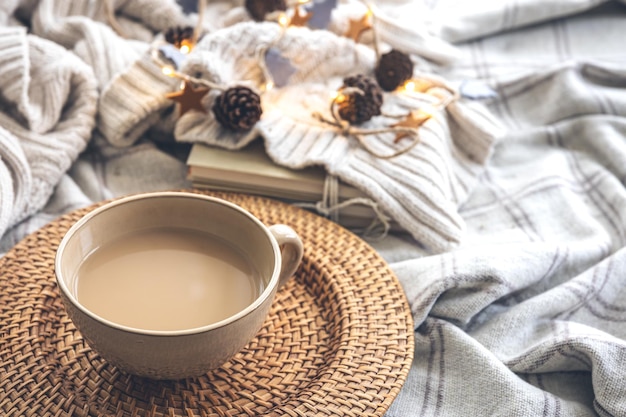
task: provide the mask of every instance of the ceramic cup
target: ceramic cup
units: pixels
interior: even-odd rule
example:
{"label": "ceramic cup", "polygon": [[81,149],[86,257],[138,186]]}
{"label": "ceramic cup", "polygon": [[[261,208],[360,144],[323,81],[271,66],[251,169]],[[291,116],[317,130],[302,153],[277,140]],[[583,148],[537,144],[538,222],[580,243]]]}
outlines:
{"label": "ceramic cup", "polygon": [[[60,243],[55,260],[55,271],[58,285],[67,313],[87,343],[107,361],[127,373],[157,379],[179,379],[203,374],[222,365],[245,346],[256,334],[267,316],[276,291],[296,270],[302,258],[302,242],[294,231],[286,225],[267,226],[241,207],[218,198],[188,192],[159,192],[136,195],[113,201],[90,212],[71,227]],[[214,235],[229,242],[248,257],[258,272],[258,279],[262,280],[260,293],[252,303],[226,319],[197,328],[176,330],[147,330],[125,326],[100,317],[80,303],[77,296],[77,272],[84,259],[94,251],[112,241],[129,234],[160,227],[189,229]]]}

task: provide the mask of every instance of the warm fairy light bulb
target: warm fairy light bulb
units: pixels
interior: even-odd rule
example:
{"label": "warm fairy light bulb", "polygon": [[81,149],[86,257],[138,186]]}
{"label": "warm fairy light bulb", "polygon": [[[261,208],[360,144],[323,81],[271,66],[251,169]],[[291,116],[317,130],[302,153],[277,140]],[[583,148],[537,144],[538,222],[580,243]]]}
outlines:
{"label": "warm fairy light bulb", "polygon": [[184,54],[188,54],[192,50],[194,45],[192,41],[187,39],[183,39],[181,43],[179,49],[180,52]]}
{"label": "warm fairy light bulb", "polygon": [[404,88],[406,92],[411,93],[415,92],[416,88],[416,84],[413,80],[409,80],[404,84]]}
{"label": "warm fairy light bulb", "polygon": [[278,18],[278,22],[282,27],[286,27],[288,26],[290,22],[289,19],[285,13],[281,13]]}
{"label": "warm fairy light bulb", "polygon": [[331,93],[331,98],[332,102],[339,103],[340,103],[346,100],[346,96],[342,93],[340,91],[336,91],[336,92]]}
{"label": "warm fairy light bulb", "polygon": [[273,89],[274,87],[274,83],[270,81],[265,84],[265,91],[269,91]]}
{"label": "warm fairy light bulb", "polygon": [[432,106],[430,104],[418,109],[420,115],[425,119],[432,118],[437,110]]}
{"label": "warm fairy light bulb", "polygon": [[162,73],[165,75],[169,76],[173,76],[174,72],[174,70],[170,67],[166,66],[162,68]]}

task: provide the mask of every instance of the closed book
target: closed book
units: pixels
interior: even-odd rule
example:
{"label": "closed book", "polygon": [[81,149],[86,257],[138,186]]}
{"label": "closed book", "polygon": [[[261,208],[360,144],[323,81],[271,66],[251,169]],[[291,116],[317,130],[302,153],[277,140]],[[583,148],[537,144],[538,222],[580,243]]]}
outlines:
{"label": "closed book", "polygon": [[[275,198],[308,208],[314,208],[313,206],[324,199],[324,191],[327,174],[322,166],[314,166],[296,170],[274,163],[266,153],[262,142],[257,140],[240,150],[230,150],[198,143],[194,144],[187,159],[188,171],[188,178],[196,188],[245,193]],[[376,218],[376,214],[372,208],[367,205],[356,203],[341,208],[334,216],[342,225],[349,227],[366,227]],[[348,184],[338,180],[337,195],[339,203],[355,199],[371,201],[363,192]]]}

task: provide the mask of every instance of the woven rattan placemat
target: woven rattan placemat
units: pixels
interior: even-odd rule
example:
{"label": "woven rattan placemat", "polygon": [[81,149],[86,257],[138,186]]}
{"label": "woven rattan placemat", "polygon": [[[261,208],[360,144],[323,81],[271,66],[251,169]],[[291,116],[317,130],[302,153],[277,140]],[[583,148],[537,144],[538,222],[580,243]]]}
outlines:
{"label": "woven rattan placemat", "polygon": [[82,209],[64,216],[25,238],[0,260],[0,413],[3,417],[48,416],[185,416],[382,416],[398,393],[406,378],[413,356],[413,325],[410,310],[399,283],[382,258],[365,242],[336,224],[301,209],[268,199],[238,194],[205,192],[240,204],[267,224],[282,223],[290,225],[299,233],[305,245],[304,260],[295,277],[278,292],[269,316],[255,339],[223,367],[199,378],[176,381],[154,381],[124,374],[100,358],[83,340],[65,313],[56,285],[53,269],[55,250],[67,229],[92,208]]}

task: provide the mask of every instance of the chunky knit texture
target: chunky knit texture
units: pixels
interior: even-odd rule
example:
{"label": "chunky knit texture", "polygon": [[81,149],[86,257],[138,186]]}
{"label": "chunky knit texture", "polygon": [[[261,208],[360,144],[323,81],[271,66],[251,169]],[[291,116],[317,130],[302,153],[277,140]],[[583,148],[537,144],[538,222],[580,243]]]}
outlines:
{"label": "chunky knit texture", "polygon": [[[465,225],[458,213],[458,207],[467,197],[490,154],[494,142],[502,132],[501,128],[481,106],[463,101],[455,101],[444,110],[435,110],[432,118],[420,128],[420,143],[408,152],[392,159],[383,159],[372,155],[354,137],[345,134],[314,116],[317,112],[330,120],[329,107],[331,94],[340,88],[344,77],[361,73],[372,76],[377,61],[371,49],[329,32],[312,31],[306,28],[292,28],[281,37],[275,24],[241,23],[205,37],[190,57],[184,69],[189,74],[199,73],[215,82],[230,84],[244,79],[250,80],[260,88],[265,83],[254,53],[260,47],[272,45],[298,69],[286,87],[271,90],[263,95],[263,116],[255,128],[263,136],[268,154],[276,163],[294,168],[320,164],[330,173],[361,189],[388,214],[425,246],[434,251],[442,251],[460,243]],[[220,127],[213,117],[190,111],[178,120],[175,133],[179,141],[201,142],[233,149],[244,147],[256,136],[249,133],[236,133]],[[406,115],[413,109],[438,102],[434,95],[422,95],[415,98],[385,93],[383,114]],[[407,145],[411,138],[394,144],[394,132],[362,137],[369,147],[380,153],[389,154]],[[398,122],[395,118],[378,116],[358,127],[366,129],[386,128]],[[215,96],[207,95],[207,105]],[[443,95],[451,93],[441,89]]]}
{"label": "chunky knit texture", "polygon": [[[171,120],[157,113],[172,105],[163,95],[175,88],[176,80],[164,78],[159,69],[148,57],[150,45],[158,34],[173,26],[195,23],[195,15],[185,15],[175,0],[110,1],[110,5],[121,30],[116,32],[109,21],[104,1],[43,0],[32,2],[9,0],[0,5],[0,105],[0,236],[10,227],[43,207],[65,173],[87,144],[96,125],[111,143],[121,146],[132,143],[149,128],[160,129]],[[31,35],[27,34],[16,15],[19,10],[20,19],[29,21]]]}
{"label": "chunky knit texture", "polygon": [[27,34],[23,28],[0,28],[0,73],[4,74],[0,79],[0,90],[3,94],[0,110],[0,203],[0,236],[10,226],[38,210],[45,204],[62,175],[85,147],[95,124],[97,89],[95,78],[91,69],[75,56],[56,44]]}
{"label": "chunky knit texture", "polygon": [[[297,69],[286,86],[262,94],[263,117],[250,130],[238,131],[222,127],[213,114],[191,111],[176,119],[173,102],[164,96],[178,87],[180,80],[165,76],[151,58],[150,46],[168,28],[192,23],[173,0],[153,2],[111,2],[123,33],[115,32],[108,23],[103,2],[92,0],[84,2],[41,0],[31,15],[33,37],[19,31],[10,32],[22,40],[7,37],[2,50],[5,98],[15,104],[14,114],[7,115],[3,133],[15,136],[16,140],[5,140],[2,175],[22,178],[2,187],[3,195],[30,195],[19,214],[3,214],[2,228],[11,225],[44,203],[56,182],[86,144],[93,126],[114,146],[125,147],[134,144],[148,132],[171,133],[181,142],[204,142],[231,149],[241,148],[260,135],[264,138],[267,151],[276,163],[294,168],[320,164],[330,173],[357,187],[423,245],[437,252],[460,243],[465,225],[457,212],[481,172],[500,129],[482,108],[458,100],[445,109],[434,110],[433,117],[420,128],[420,144],[404,154],[388,160],[373,156],[367,149],[389,154],[407,145],[407,138],[394,145],[394,133],[362,136],[363,144],[349,133],[320,120],[317,114],[329,119],[330,96],[342,86],[342,79],[362,73],[372,78],[377,59],[372,48],[327,31],[313,31],[306,28],[291,28],[283,34],[276,23],[243,22],[205,35],[182,66],[182,72],[229,88],[244,83],[262,92],[267,81],[257,58],[265,48],[273,47]],[[385,129],[399,121],[386,114],[401,116],[436,100],[430,95],[411,98],[385,93],[381,113],[357,127],[365,129]],[[357,4],[345,3],[332,14],[331,30],[364,11]],[[393,31],[382,13],[376,18],[387,43],[394,45]],[[222,91],[213,88],[201,101],[208,110]],[[68,59],[58,60],[60,45],[70,50]],[[81,129],[72,128],[66,137],[62,134],[70,124],[80,124]],[[39,138],[55,131],[55,142]],[[46,58],[53,50],[55,60]],[[143,12],[150,3],[150,13]]]}

